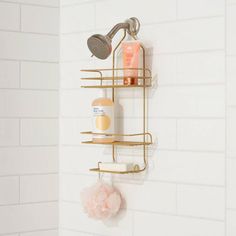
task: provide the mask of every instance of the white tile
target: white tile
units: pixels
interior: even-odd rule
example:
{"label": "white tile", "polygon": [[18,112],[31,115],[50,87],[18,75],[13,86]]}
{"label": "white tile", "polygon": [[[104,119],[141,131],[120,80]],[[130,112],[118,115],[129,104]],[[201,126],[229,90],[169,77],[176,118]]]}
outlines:
{"label": "white tile", "polygon": [[227,192],[227,206],[228,208],[232,208],[236,210],[236,159],[227,159],[227,186],[226,184]]}
{"label": "white tile", "polygon": [[201,53],[181,54],[177,54],[177,79],[176,79],[178,84],[199,84],[210,83],[221,83],[225,82],[225,58],[224,51],[217,52],[205,52]]}
{"label": "white tile", "polygon": [[[92,102],[99,97],[99,89],[77,89],[73,90],[67,89],[69,90],[62,90],[60,94],[60,101],[61,103],[60,112],[63,117],[76,118],[90,118],[92,113]],[[117,110],[118,109],[122,109],[122,113],[128,116],[132,116],[132,111],[133,99],[129,98],[123,98],[118,100],[118,101],[115,105],[117,104]],[[107,98],[111,98],[111,97],[108,93]],[[121,106],[121,108],[118,107],[119,106]]]}
{"label": "white tile", "polygon": [[61,204],[60,212],[62,212],[61,217],[61,227],[76,230],[83,232],[90,232],[94,234],[101,234],[105,236],[116,236],[120,235],[125,236],[130,236],[132,233],[132,213],[129,211],[121,211],[118,216],[104,223],[100,221],[97,221],[88,217],[83,211],[82,207],[78,204],[72,203],[65,203],[65,202]]}
{"label": "white tile", "polygon": [[60,122],[60,143],[63,145],[77,145],[81,144],[82,140],[86,140],[84,141],[91,139],[91,137],[80,134],[80,132],[86,131],[90,131],[91,130],[92,122],[90,119],[61,119]]}
{"label": "white tile", "polygon": [[224,236],[224,223],[222,222],[206,220],[199,219],[195,219],[173,216],[163,215],[148,213],[136,212],[134,218],[134,235],[137,236],[149,235],[152,236],[158,235],[169,236],[177,235],[186,236],[194,235],[195,236],[205,236],[209,235],[220,236]]}
{"label": "white tile", "polygon": [[7,234],[5,235],[5,234],[1,236],[20,236],[17,234]]}
{"label": "white tile", "polygon": [[20,28],[20,6],[16,4],[15,4],[0,2],[0,12],[1,18],[0,25],[0,29],[7,30],[19,30]]}
{"label": "white tile", "polygon": [[58,53],[59,55],[58,37],[56,36],[45,35],[20,33],[10,32],[0,32],[0,44],[1,58],[7,59],[22,60],[26,60],[49,61],[58,61],[59,58]]}
{"label": "white tile", "polygon": [[57,219],[58,209],[58,203],[41,203],[39,204],[27,204],[23,205],[5,206],[0,207],[0,220],[1,224],[0,231],[1,234],[15,232],[29,231],[44,230],[42,229],[56,228],[58,225]]}
{"label": "white tile", "polygon": [[19,62],[13,61],[8,61],[0,60],[0,87],[3,88],[18,88],[19,86],[19,71],[20,69]]}
{"label": "white tile", "polygon": [[9,117],[57,117],[58,113],[58,92],[54,91],[39,91],[17,90],[2,90],[0,93],[0,116]]}
{"label": "white tile", "polygon": [[225,216],[225,192],[224,188],[216,187],[197,186],[183,185],[179,185],[177,189],[177,210],[178,214],[183,215],[198,217],[210,218],[214,219],[223,220]]}
{"label": "white tile", "polygon": [[54,63],[48,63],[28,62],[21,62],[21,88],[44,89],[57,89],[59,85],[59,65]]}
{"label": "white tile", "polygon": [[10,148],[0,148],[0,175],[12,175],[33,174],[52,173],[58,172],[58,151],[56,147],[12,147]]}
{"label": "white tile", "polygon": [[76,231],[72,230],[68,230],[62,229],[60,232],[60,236],[96,236],[96,235],[89,233]]}
{"label": "white tile", "polygon": [[60,55],[62,59],[62,62],[66,61],[81,60],[87,59],[88,60],[90,59],[91,61],[91,53],[88,48],[87,45],[87,39],[91,36],[92,32],[88,32],[90,33],[81,33],[62,35],[60,37]]}
{"label": "white tile", "polygon": [[227,30],[226,36],[227,42],[227,54],[230,55],[236,55],[236,29],[236,5],[232,5],[227,7],[227,14],[226,18]]}
{"label": "white tile", "polygon": [[[79,4],[91,1],[89,0],[61,0],[60,2],[61,6],[64,6],[62,7],[66,6]],[[101,0],[97,0],[99,1]]]}
{"label": "white tile", "polygon": [[[101,1],[96,4],[96,28],[110,28],[114,25],[123,21],[131,17],[130,13],[130,9],[133,9],[136,17],[140,20],[141,24],[158,22],[172,20],[176,19],[176,0],[157,1],[153,0],[146,2],[139,1],[138,3],[134,0],[128,1],[122,0],[118,2],[116,1]],[[144,9],[148,13],[144,15]],[[119,12],[119,14],[116,13]]]}
{"label": "white tile", "polygon": [[19,202],[19,177],[1,177],[0,180],[0,193],[1,191],[0,198],[0,205],[9,204],[15,204]]}
{"label": "white tile", "polygon": [[187,53],[171,54],[151,55],[147,56],[146,61],[146,67],[152,70],[152,84],[154,88],[158,90],[158,86],[165,85],[197,84],[222,83],[225,81],[225,58],[224,51],[214,51],[210,52],[203,52]]}
{"label": "white tile", "polygon": [[[35,5],[50,6],[56,7],[59,6],[59,1],[57,0],[11,0],[11,2],[26,4]],[[4,1],[8,1],[6,0],[1,0]]]}
{"label": "white tile", "polygon": [[[151,211],[163,212],[168,213],[176,213],[176,186],[173,184],[151,183],[149,182],[144,183],[138,182],[132,184],[124,183],[120,183],[118,182],[113,185],[121,192],[121,194],[124,199],[124,207],[128,209],[140,210]],[[61,192],[62,200],[71,201],[75,201],[80,202],[80,194],[83,189],[94,184],[94,176],[72,175],[66,174],[61,177],[62,184],[61,187]]]}
{"label": "white tile", "polygon": [[0,146],[11,146],[18,145],[19,143],[19,120],[17,119],[0,119]]}
{"label": "white tile", "polygon": [[[225,89],[223,85],[210,85],[208,86],[161,86],[153,91],[153,93],[150,93],[148,101],[148,109],[149,117],[214,117],[225,117],[225,106],[224,93]],[[141,116],[140,109],[140,105],[142,101],[140,101],[141,91],[137,93],[135,101],[136,104],[134,108],[135,110],[135,116]]]}
{"label": "white tile", "polygon": [[177,9],[178,9],[177,15],[178,13],[178,18],[183,19],[188,18],[201,17],[216,16],[220,15],[224,15],[224,8],[225,4],[224,0],[197,0],[199,1],[193,0],[178,0],[178,5]]}
{"label": "white tile", "polygon": [[[177,142],[176,137],[177,132],[176,125],[176,120],[174,119],[150,118],[148,119],[147,120],[147,131],[151,133],[152,134],[153,142],[154,146],[158,148],[159,149],[176,149]],[[138,118],[124,118],[126,119],[121,118],[118,122],[116,119],[116,123],[118,127],[117,130],[120,133],[132,134],[137,133],[142,133],[143,131],[143,120]],[[141,136],[137,138],[138,141],[142,140],[142,136]],[[136,140],[135,136],[130,140]],[[148,137],[146,141],[150,141]]]}
{"label": "white tile", "polygon": [[60,95],[61,109],[61,115],[67,117],[65,116],[74,117],[91,117],[92,111],[92,101],[98,97],[98,93],[96,89],[95,90],[91,89],[79,89],[77,90],[67,90],[61,91]]}
{"label": "white tile", "polygon": [[96,180],[95,181],[94,176],[90,176],[67,174],[63,174],[60,178],[60,196],[62,201],[67,201],[80,202],[81,200],[81,193],[85,188],[90,187],[95,184]]}
{"label": "white tile", "polygon": [[236,108],[229,108],[227,114],[227,156],[235,158],[236,156]]}
{"label": "white tile", "polygon": [[[177,132],[176,127],[176,120],[174,119],[148,119],[148,128],[149,132],[153,135],[153,138],[155,143],[153,144],[157,144],[158,149],[175,149],[177,144],[176,135]],[[140,122],[139,124],[141,124],[141,119]]]}
{"label": "white tile", "polygon": [[21,203],[34,202],[49,201],[53,201],[58,199],[58,177],[55,173],[50,175],[41,175],[25,176],[21,176],[20,179],[20,201]]}
{"label": "white tile", "polygon": [[[150,149],[149,162],[149,170],[148,179],[153,180],[170,181],[174,182],[199,184],[216,185],[223,186],[225,183],[225,155],[216,153],[187,152],[175,151],[162,151],[152,152]],[[209,174],[209,170],[211,170],[211,174]]]}
{"label": "white tile", "polygon": [[227,4],[236,4],[236,0],[227,0],[227,2],[226,0]]}
{"label": "white tile", "polygon": [[47,230],[45,231],[32,232],[24,233],[20,233],[20,235],[18,236],[58,236],[58,231],[56,230]]}
{"label": "white tile", "polygon": [[61,32],[64,33],[75,32],[84,31],[88,31],[93,29],[95,25],[95,18],[94,20],[95,14],[95,7],[93,3],[87,3],[89,4],[75,5],[62,8],[61,9],[61,13],[60,17],[61,21]]}
{"label": "white tile", "polygon": [[21,144],[24,145],[57,145],[58,143],[58,134],[59,130],[58,121],[57,119],[22,119],[21,122]]}
{"label": "white tile", "polygon": [[[90,174],[89,169],[95,167],[96,167],[98,161],[109,162],[111,161],[111,147],[107,147],[105,148],[98,145],[82,145],[84,146],[62,147],[60,149],[60,171],[63,173],[69,173],[86,174]],[[81,160],[86,159],[86,162]],[[89,138],[86,139],[89,140]]]}
{"label": "white tile", "polygon": [[180,21],[171,23],[152,25],[143,26],[141,31],[139,35],[142,40],[148,49],[153,49],[153,53],[166,53],[187,52],[201,50],[224,49],[224,18],[218,17],[219,18],[205,19],[199,19],[188,21]]}
{"label": "white tile", "polygon": [[236,223],[235,225],[236,219],[236,211],[231,210],[227,210],[227,223],[226,221],[227,229],[227,236],[232,236],[236,235]]}
{"label": "white tile", "polygon": [[148,182],[141,182],[137,181],[136,183],[116,183],[115,185],[119,190],[124,198],[125,204],[126,209],[138,210],[157,212],[168,213],[176,214],[176,186],[175,184]]}
{"label": "white tile", "polygon": [[177,130],[178,130],[178,134],[177,138],[178,148],[182,150],[191,150],[212,151],[224,151],[225,147],[225,123],[224,119],[211,119],[203,120],[205,119],[199,120],[195,119],[182,119],[178,121],[178,125]]}
{"label": "white tile", "polygon": [[227,57],[227,105],[232,106],[236,106],[236,95],[235,91],[236,87],[236,57],[232,56],[233,57]]}
{"label": "white tile", "polygon": [[[115,103],[115,116],[121,118],[134,117],[134,110],[135,100],[133,95],[132,92],[127,91],[130,89],[126,89],[128,90],[124,90],[123,93],[119,93],[124,97],[118,98],[117,96]],[[126,92],[129,96],[125,97],[124,96]],[[139,106],[141,106],[140,103]]]}
{"label": "white tile", "polygon": [[154,89],[160,85],[164,85],[175,84],[177,83],[176,78],[177,80],[177,72],[176,74],[177,68],[177,56],[174,54],[166,54],[168,55],[162,54],[164,55],[148,55],[146,58],[146,67],[150,69],[152,72],[152,85]]}
{"label": "white tile", "polygon": [[9,234],[5,235],[5,234],[1,236],[20,236],[17,234]]}
{"label": "white tile", "polygon": [[21,27],[22,31],[27,32],[45,33],[52,34],[58,34],[59,32],[59,9],[57,8],[40,7],[36,6],[23,5],[22,7],[21,5]]}
{"label": "white tile", "polygon": [[76,62],[65,62],[60,63],[60,84],[61,88],[72,88],[70,89],[80,88],[81,85],[84,84],[80,79],[81,78],[87,76],[87,73],[84,73],[79,70],[84,69],[95,69],[94,60],[83,60]]}

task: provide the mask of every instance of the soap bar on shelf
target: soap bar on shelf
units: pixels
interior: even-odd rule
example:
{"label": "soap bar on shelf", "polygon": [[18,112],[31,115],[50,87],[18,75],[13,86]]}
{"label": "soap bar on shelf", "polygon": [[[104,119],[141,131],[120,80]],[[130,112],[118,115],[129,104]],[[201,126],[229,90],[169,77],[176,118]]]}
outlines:
{"label": "soap bar on shelf", "polygon": [[133,170],[134,164],[132,163],[118,163],[108,162],[104,162],[99,164],[99,167],[101,171],[115,171],[122,172],[129,171]]}

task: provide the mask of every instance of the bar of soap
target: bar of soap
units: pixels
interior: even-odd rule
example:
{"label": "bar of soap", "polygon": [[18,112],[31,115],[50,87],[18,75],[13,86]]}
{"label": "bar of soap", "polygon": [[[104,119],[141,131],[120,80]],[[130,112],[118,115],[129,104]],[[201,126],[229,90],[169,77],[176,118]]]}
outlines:
{"label": "bar of soap", "polygon": [[99,167],[101,171],[115,171],[122,172],[129,171],[133,170],[134,166],[134,164],[132,163],[118,163],[108,162],[104,162],[99,164]]}

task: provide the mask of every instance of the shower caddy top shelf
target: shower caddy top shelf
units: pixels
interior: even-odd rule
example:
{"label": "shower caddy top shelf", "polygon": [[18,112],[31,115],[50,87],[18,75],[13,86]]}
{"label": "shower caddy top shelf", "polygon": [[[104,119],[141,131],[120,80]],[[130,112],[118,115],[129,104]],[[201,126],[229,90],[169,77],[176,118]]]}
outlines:
{"label": "shower caddy top shelf", "polygon": [[[117,140],[111,143],[106,143],[105,145],[112,145],[112,156],[113,162],[117,162],[116,157],[115,148],[118,146],[143,146],[143,166],[134,165],[133,170],[127,171],[106,171],[100,170],[99,166],[101,162],[98,162],[97,167],[89,170],[91,171],[100,173],[123,174],[138,173],[142,172],[146,169],[148,164],[147,151],[147,147],[152,144],[152,135],[147,130],[147,124],[146,93],[146,89],[151,86],[152,82],[152,75],[150,70],[145,67],[145,49],[141,44],[142,56],[142,68],[115,68],[116,60],[116,52],[119,47],[121,43],[126,37],[126,32],[124,29],[124,34],[122,38],[114,49],[112,55],[112,69],[85,69],[81,70],[82,72],[95,74],[95,76],[81,78],[82,82],[87,82],[87,84],[81,86],[83,88],[110,88],[112,92],[112,97],[113,103],[115,100],[115,89],[122,88],[141,88],[143,96],[142,94],[143,99],[142,104],[143,109],[142,122],[142,132],[133,134],[104,134],[110,136],[127,138],[140,137],[138,141],[136,139],[132,141],[124,140]],[[123,76],[117,76],[116,73],[121,72],[125,70],[131,70],[136,70],[143,74],[138,76],[138,81],[137,85],[123,85]],[[86,135],[99,135],[99,133],[94,133],[90,131],[85,132],[81,132],[81,134]],[[91,140],[87,141],[83,141],[82,144],[100,144]],[[90,82],[94,82],[96,80],[97,84],[88,84]],[[110,73],[109,75],[104,76],[104,73]],[[133,37],[134,41],[136,39]]]}

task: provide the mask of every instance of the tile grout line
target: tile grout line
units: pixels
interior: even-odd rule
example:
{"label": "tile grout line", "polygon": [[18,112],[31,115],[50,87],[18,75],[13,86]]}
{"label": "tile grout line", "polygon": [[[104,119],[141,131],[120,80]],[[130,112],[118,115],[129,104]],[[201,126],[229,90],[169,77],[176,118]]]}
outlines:
{"label": "tile grout line", "polygon": [[178,207],[178,200],[179,202],[178,193],[178,185],[176,182],[176,210],[175,208],[176,212],[176,214],[177,216],[179,212]]}
{"label": "tile grout line", "polygon": [[[189,51],[189,50],[175,52],[171,52],[153,53],[147,54],[147,57],[154,56],[158,56],[173,55],[173,56],[181,54],[185,54],[202,53],[210,53],[223,52],[225,51],[224,48],[217,48],[213,49],[198,49]],[[83,57],[85,58],[81,58],[70,60],[66,60],[60,61],[63,63],[71,63],[82,62],[86,62],[90,60],[90,58],[88,57]],[[227,55],[231,57],[236,57],[236,53],[235,55]]]}
{"label": "tile grout line", "polygon": [[18,59],[8,58],[4,58],[0,57],[0,61],[8,61],[21,62],[19,61],[24,62],[28,62],[43,63],[54,64],[58,64],[58,61],[52,61],[42,60],[44,61],[40,60],[32,60]]}
{"label": "tile grout line", "polygon": [[22,29],[22,8],[20,3],[19,5],[19,30],[21,33]]}
{"label": "tile grout line", "polygon": [[58,34],[50,33],[35,32],[29,31],[22,31],[22,26],[21,24],[20,30],[10,30],[0,29],[0,32],[12,33],[27,34],[39,35],[44,36],[57,36],[58,38]]}
{"label": "tile grout line", "polygon": [[51,203],[55,203],[59,201],[57,200],[46,200],[44,201],[37,201],[33,202],[35,201],[29,202],[22,202],[18,203],[6,204],[0,204],[0,208],[2,207],[17,206],[28,205],[32,205],[36,204],[34,205],[42,204]]}
{"label": "tile grout line", "polygon": [[225,58],[225,80],[225,169],[225,197],[224,202],[225,208],[224,215],[225,213],[224,219],[225,217],[225,223],[224,227],[225,231],[225,236],[227,236],[227,198],[227,140],[227,133],[228,119],[227,100],[227,94],[228,88],[227,90],[228,83],[227,64],[227,28],[228,30],[227,23],[227,0],[223,0],[225,1],[225,23],[224,21],[225,29],[224,31],[225,35]]}
{"label": "tile grout line", "polygon": [[[21,76],[22,69],[22,65],[21,61],[17,62],[19,63],[19,88],[16,89],[21,89],[22,85],[21,86],[22,81],[22,77],[21,79],[22,75]],[[1,87],[1,89],[2,89],[2,88]]]}
{"label": "tile grout line", "polygon": [[[79,233],[83,233],[84,234],[84,233],[89,236],[104,236],[106,235],[95,234],[90,232],[82,231],[75,229],[64,227],[59,228],[62,230],[74,232]],[[82,235],[84,236],[86,235]]]}
{"label": "tile grout line", "polygon": [[[221,15],[205,16],[201,17],[185,18],[178,18],[174,20],[159,21],[155,22],[143,23],[143,27],[155,26],[167,24],[172,24],[184,22],[188,22],[202,20],[208,20],[212,19],[223,18],[224,16],[224,14],[219,14]],[[85,30],[75,31],[63,33],[61,33],[62,36],[65,35],[77,34],[90,33],[94,32],[95,30],[96,29],[91,29],[89,30]],[[107,28],[103,28],[97,27],[96,30],[99,31],[110,30]]]}
{"label": "tile grout line", "polygon": [[0,3],[4,3],[17,4],[15,5],[19,4],[25,6],[39,7],[50,8],[56,8],[56,9],[60,7],[60,6],[47,5],[33,4],[27,3],[21,2],[23,3],[16,2],[9,0],[1,0]]}
{"label": "tile grout line", "polygon": [[[209,120],[222,120],[222,122],[225,118],[225,113],[224,116],[213,117],[209,116],[198,116],[200,117],[195,116],[191,117],[191,116],[182,117],[178,116],[149,116],[149,119],[166,119],[173,120],[177,119],[182,120],[202,120],[200,121]],[[61,119],[68,120],[74,119],[75,120],[84,120],[90,118],[90,116],[75,116],[67,115],[63,115],[62,114]],[[139,116],[130,116],[122,117],[118,116],[117,119],[140,119],[143,117]],[[12,118],[14,118],[13,116]]]}
{"label": "tile grout line", "polygon": [[[145,180],[145,182],[150,183],[158,183],[169,184],[176,185],[193,186],[205,187],[212,188],[217,188],[221,189],[226,187],[224,185],[208,184],[201,183],[187,182],[182,182],[165,180],[161,180],[149,179],[150,180]],[[71,176],[75,176],[86,177],[90,178],[94,177],[94,174],[75,173],[73,172],[64,172],[64,171],[60,174]],[[124,183],[124,181],[130,181],[130,179],[125,178],[122,180],[115,180],[114,183]],[[132,179],[130,183],[134,183],[136,181]]]}
{"label": "tile grout line", "polygon": [[132,214],[132,228],[131,226],[132,233],[131,231],[132,235],[133,236],[135,236],[135,213],[133,210],[131,214]]}
{"label": "tile grout line", "polygon": [[21,121],[22,123],[21,118],[19,118],[19,146],[21,147],[22,146],[22,142],[21,138],[22,134],[21,136],[22,130],[22,125]]}
{"label": "tile grout line", "polygon": [[7,235],[12,236],[12,234],[17,234],[21,235],[19,234],[32,233],[42,232],[47,231],[56,230],[59,228],[47,228],[43,229],[40,229],[27,231],[23,231],[17,232],[8,233],[4,234],[6,233],[2,234],[1,232],[0,236],[9,236]]}
{"label": "tile grout line", "polygon": [[176,125],[175,123],[176,127],[176,138],[175,136],[176,140],[176,150],[179,150],[179,146],[178,137],[178,123],[179,119],[177,117],[176,119]]}
{"label": "tile grout line", "polygon": [[19,196],[18,202],[20,206],[21,200],[21,178],[19,175],[18,179],[19,183],[19,195],[18,198]]}
{"label": "tile grout line", "polygon": [[44,172],[46,173],[41,172],[40,173],[36,173],[20,174],[21,173],[12,174],[0,175],[0,178],[13,177],[19,177],[17,176],[22,177],[37,176],[47,176],[54,175],[58,175],[58,172]]}
{"label": "tile grout line", "polygon": [[236,208],[232,208],[226,207],[226,209],[231,211],[236,212]]}

